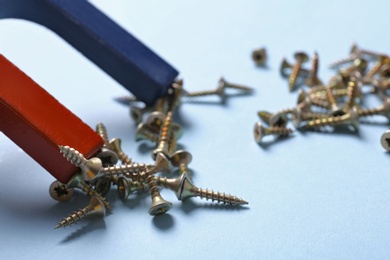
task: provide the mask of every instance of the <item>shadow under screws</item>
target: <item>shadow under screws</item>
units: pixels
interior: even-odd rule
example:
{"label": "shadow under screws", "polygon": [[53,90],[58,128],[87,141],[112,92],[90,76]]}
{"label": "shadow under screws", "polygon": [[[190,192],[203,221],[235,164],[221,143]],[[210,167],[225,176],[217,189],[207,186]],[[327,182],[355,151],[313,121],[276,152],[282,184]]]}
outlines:
{"label": "shadow under screws", "polygon": [[174,218],[169,214],[165,213],[165,214],[155,216],[154,218],[153,216],[153,221],[154,226],[161,230],[167,230],[173,227],[174,223]]}

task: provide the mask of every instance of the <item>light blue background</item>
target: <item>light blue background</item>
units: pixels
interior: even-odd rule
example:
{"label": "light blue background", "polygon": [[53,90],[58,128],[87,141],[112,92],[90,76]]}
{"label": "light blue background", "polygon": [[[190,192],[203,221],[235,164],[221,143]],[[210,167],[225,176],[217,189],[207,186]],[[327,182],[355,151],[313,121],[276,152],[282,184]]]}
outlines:
{"label": "light blue background", "polygon": [[[326,82],[333,73],[327,69],[327,64],[347,55],[353,41],[366,48],[389,53],[390,1],[157,1],[93,0],[94,4],[163,57],[179,70],[188,91],[215,88],[219,77],[223,75],[229,81],[253,86],[257,91],[254,96],[230,98],[225,106],[209,104],[183,104],[179,111],[185,131],[180,143],[194,155],[190,167],[194,173],[194,182],[197,186],[231,193],[250,201],[248,207],[239,209],[217,206],[198,199],[192,199],[182,204],[169,190],[162,190],[163,197],[173,202],[173,209],[167,214],[153,219],[147,214],[151,201],[147,194],[122,202],[118,199],[114,188],[108,196],[114,211],[102,220],[93,221],[87,220],[69,228],[57,230],[52,229],[62,217],[87,204],[88,199],[79,192],[71,203],[57,203],[48,196],[48,187],[54,179],[6,137],[0,136],[0,162],[1,168],[0,195],[0,259],[158,259],[388,259],[390,254],[390,188],[389,157],[380,146],[380,136],[389,126],[380,118],[371,120],[376,124],[361,124],[360,135],[295,132],[292,138],[271,144],[264,150],[254,142],[252,131],[259,110],[266,109],[271,111],[294,106],[297,95],[287,91],[287,82],[279,76],[278,68],[283,55],[292,61],[293,51],[304,50],[311,54],[318,50],[320,57],[320,76]],[[152,162],[147,142],[142,145],[134,141],[135,124],[128,118],[128,109],[114,102],[114,97],[128,94],[126,90],[53,33],[40,26],[21,20],[1,20],[0,25],[0,52],[47,90],[91,127],[102,121],[109,130],[109,137],[122,137],[124,150],[138,162]],[[251,50],[266,46],[269,54],[269,70],[256,69],[250,58]],[[378,105],[374,97],[367,106]]]}

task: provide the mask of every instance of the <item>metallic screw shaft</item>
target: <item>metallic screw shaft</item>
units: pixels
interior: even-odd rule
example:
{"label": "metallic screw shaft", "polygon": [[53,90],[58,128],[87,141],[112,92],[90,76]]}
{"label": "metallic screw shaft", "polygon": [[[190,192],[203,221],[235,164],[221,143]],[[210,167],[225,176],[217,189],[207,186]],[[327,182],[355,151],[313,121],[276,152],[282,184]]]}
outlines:
{"label": "metallic screw shaft", "polygon": [[270,128],[266,128],[265,132],[265,136],[266,135],[272,134],[279,135],[283,136],[288,135],[293,132],[291,129],[282,127],[268,127]]}
{"label": "metallic screw shaft", "polygon": [[225,193],[215,192],[211,190],[194,187],[192,191],[195,197],[200,197],[201,199],[205,198],[207,200],[211,200],[212,202],[216,201],[219,203],[221,203],[233,205],[244,205],[248,204],[248,202],[240,198]]}
{"label": "metallic screw shaft", "polygon": [[103,123],[99,122],[96,127],[96,131],[99,136],[103,139],[104,143],[105,146],[108,147],[110,146],[107,132],[105,125]]}
{"label": "metallic screw shaft", "polygon": [[101,172],[102,174],[111,175],[128,175],[134,173],[139,173],[143,171],[147,168],[149,167],[153,167],[155,165],[149,164],[141,164],[134,163],[130,164],[125,164],[117,166],[106,167],[102,168]]}
{"label": "metallic screw shaft", "polygon": [[60,152],[62,153],[65,158],[73,164],[78,167],[80,167],[84,164],[85,164],[87,160],[84,157],[80,152],[68,146],[63,146],[59,145]]}
{"label": "metallic screw shaft", "polygon": [[88,207],[84,208],[74,212],[68,216],[64,218],[61,222],[59,222],[55,228],[56,229],[63,227],[69,226],[76,223],[77,222],[86,217],[87,217],[87,214],[92,210]]}

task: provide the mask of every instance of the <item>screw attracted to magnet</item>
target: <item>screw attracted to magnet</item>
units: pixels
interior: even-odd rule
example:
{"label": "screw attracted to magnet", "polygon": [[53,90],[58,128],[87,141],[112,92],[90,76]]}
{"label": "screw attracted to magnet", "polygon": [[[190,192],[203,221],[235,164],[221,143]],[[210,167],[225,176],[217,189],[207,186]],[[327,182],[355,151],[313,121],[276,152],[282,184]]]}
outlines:
{"label": "screw attracted to magnet", "polygon": [[83,180],[88,181],[94,180],[98,175],[100,171],[102,168],[102,163],[100,159],[96,157],[94,157],[88,160],[84,158],[84,156],[79,152],[73,148],[72,148],[68,146],[63,146],[59,145],[60,152],[62,153],[65,158],[73,164],[81,169],[81,176]]}

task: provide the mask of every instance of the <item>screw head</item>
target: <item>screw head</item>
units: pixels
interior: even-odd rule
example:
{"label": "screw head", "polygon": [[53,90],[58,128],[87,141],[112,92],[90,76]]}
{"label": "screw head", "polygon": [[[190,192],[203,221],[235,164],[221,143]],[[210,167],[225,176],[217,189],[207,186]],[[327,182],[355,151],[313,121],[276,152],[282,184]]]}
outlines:
{"label": "screw head", "polygon": [[103,196],[103,197],[107,195],[111,187],[111,183],[112,181],[110,176],[104,176],[100,178],[96,181],[95,188],[96,192]]}
{"label": "screw head", "polygon": [[188,165],[191,163],[192,159],[192,155],[190,152],[183,150],[177,150],[171,157],[171,162],[173,166],[178,167],[182,164]]}
{"label": "screw head", "polygon": [[125,177],[122,176],[118,178],[118,193],[121,200],[124,200],[128,198],[129,194],[130,194],[128,189],[129,183]]}
{"label": "screw head", "polygon": [[152,200],[152,205],[148,211],[150,215],[154,216],[163,214],[170,210],[172,207],[172,203],[165,200],[160,196],[154,196]]}
{"label": "screw head", "polygon": [[254,128],[254,135],[255,141],[259,144],[261,143],[262,139],[264,136],[264,132],[265,128],[263,126],[260,122],[256,122],[258,123],[255,123]]}
{"label": "screw head", "polygon": [[387,151],[390,151],[390,130],[388,130],[384,132],[381,137],[381,144],[383,148]]}
{"label": "screw head", "polygon": [[[81,178],[85,181],[91,181],[95,179],[99,174],[102,168],[102,162],[99,157],[94,157],[88,160],[87,160],[86,164],[81,166],[81,170],[80,174]],[[112,153],[116,155],[116,154],[112,152]]]}
{"label": "screw head", "polygon": [[307,62],[309,60],[309,56],[304,52],[297,52],[294,54],[294,58],[302,63],[305,62]]}
{"label": "screw head", "polygon": [[165,173],[171,173],[172,169],[172,165],[168,158],[163,153],[159,152],[156,155],[155,161],[156,169],[157,171]]}
{"label": "screw head", "polygon": [[262,49],[257,49],[252,52],[252,60],[254,61],[257,66],[264,66],[267,59],[267,53],[265,48],[260,48]]}
{"label": "screw head", "polygon": [[54,181],[50,186],[49,189],[49,193],[51,197],[55,200],[62,202],[69,201],[72,197],[74,193],[74,192],[73,188],[70,188],[63,184],[58,181]]}
{"label": "screw head", "polygon": [[162,125],[166,117],[164,113],[157,111],[153,111],[155,112],[150,113],[146,120],[145,125],[149,127],[152,130],[157,133],[159,132]]}
{"label": "screw head", "polygon": [[271,116],[269,122],[270,126],[284,127],[286,126],[288,122],[288,118],[286,113],[278,113]]}
{"label": "screw head", "polygon": [[118,161],[118,156],[115,152],[111,150],[106,148],[102,148],[100,153],[99,153],[95,156],[98,157],[101,161],[102,165],[106,167],[106,166],[110,166],[115,165]]}

